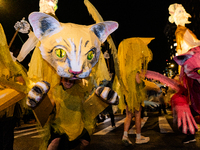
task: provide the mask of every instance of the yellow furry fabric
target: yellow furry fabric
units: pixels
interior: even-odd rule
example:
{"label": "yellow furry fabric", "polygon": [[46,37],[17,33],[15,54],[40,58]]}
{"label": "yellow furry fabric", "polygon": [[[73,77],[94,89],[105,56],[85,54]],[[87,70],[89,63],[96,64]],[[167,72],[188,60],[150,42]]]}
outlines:
{"label": "yellow furry fabric", "polygon": [[[36,47],[32,56],[28,73],[28,77],[34,82],[37,82],[43,80],[49,82],[51,85],[50,91],[48,93],[49,97],[55,101],[56,107],[56,116],[48,122],[44,128],[46,128],[45,133],[44,142],[42,144],[40,149],[45,149],[47,145],[48,140],[50,137],[50,126],[52,126],[57,132],[61,134],[66,133],[68,136],[70,141],[76,139],[81,133],[84,127],[86,128],[90,134],[91,134],[94,129],[94,119],[99,113],[105,109],[107,105],[98,107],[94,110],[91,110],[94,114],[92,118],[87,116],[89,113],[84,114],[85,110],[90,110],[90,105],[85,105],[83,110],[84,103],[90,95],[95,90],[95,86],[99,84],[100,81],[104,80],[110,80],[110,78],[108,70],[102,52],[98,62],[93,68],[91,73],[89,77],[82,80],[77,80],[73,87],[64,91],[60,83],[60,76],[58,76],[54,68],[49,65],[42,57],[39,49],[40,43],[38,43]],[[96,106],[99,104],[95,102],[92,103]]]}
{"label": "yellow furry fabric", "polygon": [[[117,49],[115,45],[113,40],[112,39],[111,35],[109,35],[107,39],[107,41],[109,44],[109,48],[111,49],[111,53],[113,56],[114,65],[115,73],[119,81],[121,86],[123,86],[124,89],[126,89],[123,82],[122,81],[120,74],[119,67],[119,61],[117,55]],[[87,8],[89,13],[92,17],[96,23],[102,22],[104,21],[102,17],[99,13],[97,9],[88,1],[90,0],[84,0],[84,4],[85,4]]]}
{"label": "yellow furry fabric", "polygon": [[[20,92],[26,93],[27,91],[27,87],[17,83],[16,78],[18,76],[22,76],[26,83],[27,85],[28,83],[28,81],[26,73],[26,69],[20,64],[14,61],[13,60],[10,53],[9,46],[8,48],[6,37],[2,26],[0,23],[0,70],[1,68],[0,75],[0,90],[2,90],[6,88],[11,88],[16,90]],[[6,117],[10,117],[13,116],[14,108],[15,105],[11,105],[11,106],[0,112],[0,117],[4,115],[6,112]],[[26,107],[25,102],[25,100],[21,101],[19,103],[22,107]]]}
{"label": "yellow furry fabric", "polygon": [[21,65],[15,61],[13,61],[13,60],[10,53],[9,46],[8,48],[6,37],[2,26],[0,23],[0,53],[1,51],[0,56],[0,65],[1,69],[0,73],[0,77],[5,77],[10,78],[14,77],[18,75],[22,75],[25,81],[28,82],[27,80],[26,69]]}
{"label": "yellow furry fabric", "polygon": [[126,89],[123,88],[120,84],[117,77],[115,77],[113,87],[117,92],[120,96],[119,107],[122,111],[126,108],[126,106],[124,102],[124,96],[126,97],[126,101],[130,111],[134,112],[134,110],[139,110],[141,103],[143,106],[143,102],[145,99],[145,95],[146,93],[144,89],[144,83],[138,84],[137,84],[136,80],[136,76],[137,72],[141,72],[141,69],[146,70],[147,68],[148,63],[152,60],[152,53],[151,51],[143,41],[139,38],[129,38],[124,40],[119,44],[118,51],[118,55],[119,63],[120,75],[124,84]]}

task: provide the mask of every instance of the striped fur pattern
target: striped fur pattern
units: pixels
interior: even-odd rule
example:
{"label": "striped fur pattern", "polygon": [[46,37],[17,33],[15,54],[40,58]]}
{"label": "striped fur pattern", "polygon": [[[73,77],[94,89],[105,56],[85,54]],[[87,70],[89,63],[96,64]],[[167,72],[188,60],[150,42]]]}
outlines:
{"label": "striped fur pattern", "polygon": [[40,81],[42,82],[37,82],[29,92],[28,95],[26,103],[28,106],[34,108],[32,107],[36,107],[37,104],[41,101],[45,94],[47,94],[47,92],[48,92],[50,88],[50,84],[49,83],[45,81]]}
{"label": "striped fur pattern", "polygon": [[110,88],[108,87],[99,87],[95,90],[97,91],[95,92],[97,96],[98,96],[105,102],[112,105],[118,105],[119,101],[119,98],[117,93]]}

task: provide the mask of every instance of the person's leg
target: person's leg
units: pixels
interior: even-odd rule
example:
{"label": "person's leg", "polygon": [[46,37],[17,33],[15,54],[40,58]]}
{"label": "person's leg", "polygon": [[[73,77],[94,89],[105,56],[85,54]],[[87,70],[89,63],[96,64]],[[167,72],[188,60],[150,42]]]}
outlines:
{"label": "person's leg", "polygon": [[59,135],[61,134],[56,133],[53,127],[50,127],[50,136],[51,134],[49,141],[48,140],[47,150],[63,150],[61,149],[69,150],[70,148],[70,144],[68,143],[70,143],[66,134]]}
{"label": "person's leg", "polygon": [[159,109],[159,113],[161,116],[162,112],[161,114],[161,109],[162,105],[160,103],[158,109]]}
{"label": "person's leg", "polygon": [[141,110],[141,120],[143,120],[143,119],[145,115],[144,116],[145,108],[146,107],[142,107]]}
{"label": "person's leg", "polygon": [[124,123],[124,131],[127,132],[128,132],[131,122],[132,117],[132,115],[133,117],[132,112],[128,111],[128,106],[126,106],[126,117]]}
{"label": "person's leg", "polygon": [[89,144],[90,142],[84,139],[80,139],[81,143],[80,148],[80,150],[84,150]]}
{"label": "person's leg", "polygon": [[141,136],[141,106],[139,111],[135,110],[135,120],[136,134],[136,144],[139,144],[146,143],[151,139],[148,137]]}
{"label": "person's leg", "polygon": [[47,150],[58,150],[60,139],[61,138],[55,138],[55,140],[54,138],[48,146]]}
{"label": "person's leg", "polygon": [[79,140],[80,140],[81,144],[80,145],[80,150],[82,150],[86,149],[86,148],[90,143],[91,139],[89,134],[87,130],[85,129],[84,128],[83,133],[84,133]]}
{"label": "person's leg", "polygon": [[141,106],[139,111],[135,110],[135,124],[136,130],[136,134],[140,134],[141,132]]}
{"label": "person's leg", "polygon": [[115,125],[114,114],[111,112],[109,112],[109,113],[111,120],[112,127],[116,126]]}
{"label": "person's leg", "polygon": [[126,146],[133,144],[132,143],[128,138],[128,131],[131,123],[132,115],[133,115],[132,112],[128,111],[128,106],[126,106],[126,117],[124,123],[124,131],[122,139],[122,141],[125,145]]}
{"label": "person's leg", "polygon": [[54,130],[51,126],[50,131],[51,136],[48,142],[47,150],[58,150],[60,144],[61,138],[62,137],[58,134],[53,132],[55,131]]}
{"label": "person's leg", "polygon": [[162,107],[165,115],[166,114],[167,114],[165,102]]}

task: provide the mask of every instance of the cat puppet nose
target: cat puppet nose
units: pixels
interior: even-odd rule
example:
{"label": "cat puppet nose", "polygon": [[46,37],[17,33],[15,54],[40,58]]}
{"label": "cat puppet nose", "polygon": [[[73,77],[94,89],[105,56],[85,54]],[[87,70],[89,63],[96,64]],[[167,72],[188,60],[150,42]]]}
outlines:
{"label": "cat puppet nose", "polygon": [[72,71],[70,68],[69,72],[74,75],[77,75],[83,72],[83,70],[76,72],[78,71]]}

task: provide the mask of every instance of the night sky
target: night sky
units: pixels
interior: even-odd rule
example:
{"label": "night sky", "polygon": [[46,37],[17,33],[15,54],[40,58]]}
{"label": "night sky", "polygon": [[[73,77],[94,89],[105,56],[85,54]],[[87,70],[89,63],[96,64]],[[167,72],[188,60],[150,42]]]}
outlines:
{"label": "night sky", "polygon": [[[127,38],[136,37],[156,37],[148,46],[152,50],[153,54],[153,60],[149,64],[149,70],[153,70],[162,73],[169,55],[169,46],[166,37],[164,33],[164,29],[168,21],[169,14],[168,9],[169,5],[175,3],[179,3],[178,1],[166,0],[113,0],[89,0],[94,5],[101,15],[105,21],[110,20],[119,22],[119,27],[112,35],[114,41],[117,47],[122,40]],[[1,23],[4,29],[9,44],[15,32],[14,26],[16,22],[21,20],[24,16],[26,20],[28,20],[28,16],[31,12],[35,11],[39,11],[39,0],[0,0],[0,13]],[[56,16],[58,17],[59,21],[65,23],[70,22],[80,24],[88,25],[96,23],[89,14],[86,7],[83,2],[83,0],[59,0],[58,5],[58,9],[56,12]],[[13,44],[12,49],[20,49],[23,43],[29,36],[26,34],[19,33],[15,40]]]}

